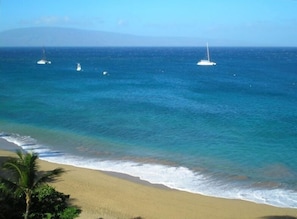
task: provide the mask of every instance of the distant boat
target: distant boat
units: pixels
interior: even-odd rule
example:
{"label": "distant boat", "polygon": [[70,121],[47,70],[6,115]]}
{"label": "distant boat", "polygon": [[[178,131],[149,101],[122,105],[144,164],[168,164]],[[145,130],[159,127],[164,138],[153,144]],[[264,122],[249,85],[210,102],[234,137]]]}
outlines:
{"label": "distant boat", "polygon": [[37,64],[43,65],[46,64],[51,64],[51,61],[47,60],[46,57],[45,49],[43,49],[43,53],[42,60],[41,58],[38,62],[37,60]]}
{"label": "distant boat", "polygon": [[108,72],[107,71],[103,71],[102,74],[103,75],[108,75]]}
{"label": "distant boat", "polygon": [[202,66],[211,66],[216,65],[216,63],[211,61],[210,62],[210,57],[209,53],[208,42],[206,46],[207,46],[207,60],[203,60],[203,59],[198,62],[197,65]]}
{"label": "distant boat", "polygon": [[76,71],[81,71],[82,69],[80,63],[77,63],[77,66]]}

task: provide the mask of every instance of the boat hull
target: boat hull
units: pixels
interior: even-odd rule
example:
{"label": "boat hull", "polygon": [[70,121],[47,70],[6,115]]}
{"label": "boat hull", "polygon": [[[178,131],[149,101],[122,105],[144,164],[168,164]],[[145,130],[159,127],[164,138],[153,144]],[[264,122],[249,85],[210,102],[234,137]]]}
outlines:
{"label": "boat hull", "polygon": [[51,61],[47,61],[47,60],[42,59],[38,61],[37,60],[37,64],[43,65],[46,64],[51,64]]}
{"label": "boat hull", "polygon": [[217,65],[215,64],[217,63],[206,60],[202,60],[198,62],[197,65],[202,66],[212,66]]}

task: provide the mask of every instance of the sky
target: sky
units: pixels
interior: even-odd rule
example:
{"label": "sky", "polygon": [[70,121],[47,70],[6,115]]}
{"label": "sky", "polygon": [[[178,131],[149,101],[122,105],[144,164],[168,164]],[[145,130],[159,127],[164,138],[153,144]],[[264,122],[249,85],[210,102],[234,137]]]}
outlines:
{"label": "sky", "polygon": [[26,27],[63,27],[131,34],[141,36],[186,37],[219,41],[223,43],[237,42],[243,45],[252,45],[259,46],[263,45],[276,46],[297,46],[297,0],[208,0],[206,1],[194,0],[78,0],[0,0],[0,31]]}

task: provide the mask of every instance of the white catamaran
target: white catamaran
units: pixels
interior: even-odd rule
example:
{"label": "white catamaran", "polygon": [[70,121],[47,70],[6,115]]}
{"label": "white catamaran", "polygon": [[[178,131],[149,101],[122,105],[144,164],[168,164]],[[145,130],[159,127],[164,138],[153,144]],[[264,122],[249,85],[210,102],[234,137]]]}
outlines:
{"label": "white catamaran", "polygon": [[207,42],[207,60],[203,59],[198,62],[197,65],[202,66],[211,66],[216,65],[216,63],[211,61],[210,62],[210,58],[208,44]]}
{"label": "white catamaran", "polygon": [[38,62],[37,60],[37,64],[43,65],[46,64],[51,64],[51,61],[47,60],[46,58],[45,49],[43,49],[43,53],[42,60],[41,58]]}
{"label": "white catamaran", "polygon": [[82,69],[80,63],[77,63],[77,66],[76,71],[81,71]]}

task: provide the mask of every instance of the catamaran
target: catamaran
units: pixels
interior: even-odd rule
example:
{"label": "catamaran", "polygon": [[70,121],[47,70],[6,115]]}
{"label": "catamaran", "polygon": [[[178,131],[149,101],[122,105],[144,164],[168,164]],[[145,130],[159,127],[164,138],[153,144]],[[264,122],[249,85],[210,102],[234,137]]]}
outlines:
{"label": "catamaran", "polygon": [[37,60],[37,64],[43,64],[41,65],[46,64],[51,64],[51,61],[47,60],[46,58],[45,49],[43,49],[43,53],[42,60],[41,58],[38,62]]}
{"label": "catamaran", "polygon": [[203,59],[198,62],[197,65],[202,66],[211,66],[216,65],[216,63],[211,61],[210,62],[210,57],[209,52],[208,43],[206,44],[207,46],[207,60]]}
{"label": "catamaran", "polygon": [[81,71],[82,70],[81,67],[80,63],[77,63],[77,66],[76,71]]}

